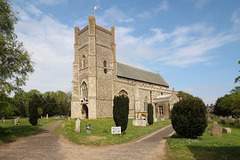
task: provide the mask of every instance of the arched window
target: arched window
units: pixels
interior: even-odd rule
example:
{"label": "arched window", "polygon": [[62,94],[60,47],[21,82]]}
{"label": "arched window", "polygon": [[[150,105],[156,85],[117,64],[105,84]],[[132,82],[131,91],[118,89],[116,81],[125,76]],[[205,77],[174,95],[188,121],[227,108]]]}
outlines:
{"label": "arched window", "polygon": [[82,87],[82,91],[83,99],[89,98],[88,97],[88,93],[87,84],[84,82],[83,81],[82,85],[81,89]]}
{"label": "arched window", "polygon": [[104,68],[105,67],[107,67],[107,62],[105,60],[103,63]]}
{"label": "arched window", "polygon": [[125,90],[121,90],[119,93],[119,95],[123,95],[128,96],[128,94]]}
{"label": "arched window", "polygon": [[83,54],[82,61],[82,68],[83,70],[86,66],[86,59],[84,55]]}

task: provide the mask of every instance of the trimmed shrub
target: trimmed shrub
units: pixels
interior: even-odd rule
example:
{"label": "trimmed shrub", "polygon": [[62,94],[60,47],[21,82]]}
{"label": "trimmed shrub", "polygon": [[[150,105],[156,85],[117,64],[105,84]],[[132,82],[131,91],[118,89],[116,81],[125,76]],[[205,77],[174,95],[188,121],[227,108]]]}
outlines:
{"label": "trimmed shrub", "polygon": [[175,104],[171,112],[171,119],[172,125],[177,134],[186,138],[197,138],[197,136],[201,136],[204,132],[207,126],[206,110],[205,105],[201,99],[196,97],[189,97],[179,101],[179,102]]}
{"label": "trimmed shrub", "polygon": [[29,119],[30,117],[29,122],[33,125],[37,125],[38,121],[38,105],[40,104],[39,100],[40,102],[39,96],[36,94],[34,94],[33,97],[29,103]]}
{"label": "trimmed shrub", "polygon": [[148,124],[151,125],[153,124],[153,108],[152,104],[148,104]]}
{"label": "trimmed shrub", "polygon": [[113,102],[114,100],[113,112],[113,116],[116,126],[121,126],[121,131],[124,132],[126,130],[128,122],[129,106],[129,98],[127,96],[121,95],[119,96],[115,96]]}

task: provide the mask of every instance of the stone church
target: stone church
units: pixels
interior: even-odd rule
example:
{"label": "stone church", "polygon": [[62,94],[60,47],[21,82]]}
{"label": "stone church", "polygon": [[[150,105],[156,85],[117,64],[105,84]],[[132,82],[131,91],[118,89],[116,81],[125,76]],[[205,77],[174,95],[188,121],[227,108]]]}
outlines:
{"label": "stone church", "polygon": [[150,102],[154,107],[154,118],[169,117],[169,113],[173,106],[178,100],[176,92],[169,89],[169,85],[162,77],[159,73],[155,73],[140,69],[135,67],[120,63],[116,61],[115,27],[113,26],[108,30],[95,24],[95,15],[89,15],[88,20],[89,24],[84,28],[80,30],[76,25],[74,29],[75,31],[74,56],[73,69],[72,91],[71,112],[71,118],[92,119],[113,117],[113,100],[114,96],[123,94],[129,97],[129,118],[140,118],[147,115],[147,106]]}

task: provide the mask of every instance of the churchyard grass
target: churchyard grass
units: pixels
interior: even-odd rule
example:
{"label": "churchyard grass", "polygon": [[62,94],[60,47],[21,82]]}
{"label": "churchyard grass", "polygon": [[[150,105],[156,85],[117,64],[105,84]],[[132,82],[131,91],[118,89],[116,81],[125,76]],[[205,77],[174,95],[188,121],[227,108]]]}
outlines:
{"label": "churchyard grass", "polygon": [[230,126],[230,122],[226,122],[226,124],[224,125],[219,124],[224,128],[228,127],[232,129],[232,133],[225,133],[220,137],[215,137],[211,136],[211,133],[207,131],[207,128],[212,126],[213,124],[214,123],[210,123],[206,129],[205,133],[201,136],[200,137],[195,139],[181,138],[175,133],[172,137],[167,140],[168,149],[167,154],[167,156],[168,160],[180,160],[184,159],[191,160],[217,160],[224,159],[239,160],[240,158],[240,137],[239,139],[240,133],[240,126]]}
{"label": "churchyard grass", "polygon": [[[75,121],[74,119],[65,121],[63,126],[65,126],[60,129],[60,134],[64,135],[66,137],[71,141],[78,144],[89,145],[94,145],[103,146],[107,145],[118,144],[131,141],[147,134],[150,133],[170,124],[171,123],[169,119],[165,119],[165,122],[154,122],[154,124],[149,126],[143,127],[137,126],[133,126],[133,120],[131,119],[128,120],[128,125],[125,133],[120,136],[121,135],[112,135],[111,132],[111,127],[115,126],[114,120],[111,118],[107,118],[109,119],[93,119],[95,120],[85,119],[81,120],[80,132],[76,132],[75,129]],[[87,123],[91,125],[90,129],[91,133],[90,134],[86,133],[87,129],[86,130],[86,125]]]}
{"label": "churchyard grass", "polygon": [[19,119],[20,123],[21,124],[15,125],[12,123],[12,119],[6,119],[6,121],[5,123],[1,123],[0,121],[0,144],[3,144],[1,143],[12,141],[17,138],[27,137],[35,134],[41,131],[60,119],[38,119],[38,123],[36,126],[32,126],[26,118],[21,118]]}

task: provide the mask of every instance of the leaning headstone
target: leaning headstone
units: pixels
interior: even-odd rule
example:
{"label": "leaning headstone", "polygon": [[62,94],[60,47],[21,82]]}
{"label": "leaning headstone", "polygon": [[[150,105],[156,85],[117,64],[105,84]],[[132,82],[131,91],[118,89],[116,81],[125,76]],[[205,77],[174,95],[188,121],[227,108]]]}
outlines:
{"label": "leaning headstone", "polygon": [[232,122],[235,122],[235,118],[232,118]]}
{"label": "leaning headstone", "polygon": [[222,137],[222,127],[217,124],[214,124],[212,127],[211,135],[217,137]]}
{"label": "leaning headstone", "polygon": [[239,120],[235,120],[234,124],[235,126],[239,125]]}
{"label": "leaning headstone", "polygon": [[46,119],[48,119],[48,113],[46,116]]}
{"label": "leaning headstone", "polygon": [[76,119],[75,124],[75,130],[76,132],[80,132],[80,120],[78,119]]}
{"label": "leaning headstone", "polygon": [[16,119],[17,123],[16,121],[17,124],[20,123],[19,119],[21,118],[17,117]]}
{"label": "leaning headstone", "polygon": [[69,120],[72,118],[68,117],[68,121]]}
{"label": "leaning headstone", "polygon": [[43,118],[41,114],[41,120]]}
{"label": "leaning headstone", "polygon": [[220,119],[220,124],[226,125],[225,124],[225,120],[223,118],[221,121]]}
{"label": "leaning headstone", "polygon": [[229,119],[232,119],[232,116],[229,116]]}
{"label": "leaning headstone", "polygon": [[154,118],[154,122],[157,122],[157,118]]}
{"label": "leaning headstone", "polygon": [[18,118],[14,119],[13,123],[14,121],[14,125],[15,125],[19,124],[17,122],[18,120],[16,119]]}
{"label": "leaning headstone", "polygon": [[229,128],[222,128],[222,133],[231,133],[231,129]]}
{"label": "leaning headstone", "polygon": [[2,123],[5,123],[5,119],[6,118],[2,117]]}
{"label": "leaning headstone", "polygon": [[208,117],[207,121],[208,119],[208,123],[211,123],[212,121],[211,117]]}

